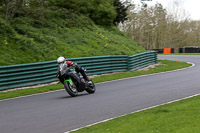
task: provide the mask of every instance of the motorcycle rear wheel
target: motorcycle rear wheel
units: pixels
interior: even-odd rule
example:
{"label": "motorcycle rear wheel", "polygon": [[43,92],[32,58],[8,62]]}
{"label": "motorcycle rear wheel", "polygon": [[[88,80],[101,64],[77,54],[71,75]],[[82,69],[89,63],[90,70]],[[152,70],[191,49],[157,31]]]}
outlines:
{"label": "motorcycle rear wheel", "polygon": [[78,92],[77,88],[74,84],[72,85],[69,84],[69,82],[64,82],[64,85],[65,89],[68,93],[70,95],[73,97],[74,97],[78,96]]}
{"label": "motorcycle rear wheel", "polygon": [[93,82],[94,81],[90,81],[92,82],[90,86],[89,84],[88,87],[86,89],[87,92],[90,93],[90,94],[95,92],[96,90],[96,88]]}

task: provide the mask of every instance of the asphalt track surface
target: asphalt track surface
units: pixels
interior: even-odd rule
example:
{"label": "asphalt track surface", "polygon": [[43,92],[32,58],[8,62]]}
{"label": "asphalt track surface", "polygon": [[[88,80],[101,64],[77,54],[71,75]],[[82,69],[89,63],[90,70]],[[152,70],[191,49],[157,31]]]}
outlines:
{"label": "asphalt track surface", "polygon": [[80,93],[80,96],[73,98],[68,95],[64,90],[36,95],[7,100],[0,101],[0,133],[62,133],[94,123],[115,117],[147,108],[193,95],[200,93],[200,56],[194,55],[187,56],[189,55],[176,56],[172,55],[168,56],[159,56],[159,59],[165,59],[182,61],[195,63],[194,67],[189,68],[182,70],[170,72],[132,78],[102,83],[96,85],[97,90],[95,94]]}

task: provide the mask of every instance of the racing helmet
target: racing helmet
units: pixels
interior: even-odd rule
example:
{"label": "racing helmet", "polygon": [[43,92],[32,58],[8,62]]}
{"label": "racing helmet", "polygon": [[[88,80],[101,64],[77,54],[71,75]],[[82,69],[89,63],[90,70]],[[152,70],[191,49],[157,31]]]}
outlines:
{"label": "racing helmet", "polygon": [[57,62],[58,64],[63,63],[65,62],[65,58],[63,57],[59,57],[57,60]]}

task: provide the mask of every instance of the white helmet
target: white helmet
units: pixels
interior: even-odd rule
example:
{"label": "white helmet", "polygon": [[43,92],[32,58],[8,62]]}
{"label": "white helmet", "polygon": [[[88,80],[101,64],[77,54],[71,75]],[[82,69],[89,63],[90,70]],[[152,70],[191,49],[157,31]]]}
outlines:
{"label": "white helmet", "polygon": [[65,59],[64,57],[60,57],[57,59],[57,63],[60,63],[58,64],[63,63],[64,63]]}

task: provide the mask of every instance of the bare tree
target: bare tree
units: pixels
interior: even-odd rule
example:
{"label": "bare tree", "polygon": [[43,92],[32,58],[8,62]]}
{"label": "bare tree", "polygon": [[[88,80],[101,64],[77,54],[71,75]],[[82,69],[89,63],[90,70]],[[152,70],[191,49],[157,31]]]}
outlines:
{"label": "bare tree", "polygon": [[147,8],[145,5],[137,12],[133,12],[133,9],[130,9],[128,14],[129,18],[129,20],[123,25],[127,28],[124,29],[126,33],[130,35],[132,38],[134,40],[141,44],[144,48],[149,49],[151,49],[160,48],[162,44],[161,39],[162,38],[164,38],[164,33],[166,26],[166,10],[164,10],[161,4],[158,4],[154,7]]}
{"label": "bare tree", "polygon": [[135,5],[130,8],[129,7],[128,17],[128,21],[125,22],[121,28],[134,40],[143,46],[144,48],[149,49],[159,49],[168,47],[175,48],[179,48],[184,46],[191,45],[191,43],[200,45],[199,43],[200,22],[195,22],[190,20],[189,18],[189,14],[187,14],[184,10],[180,8],[181,2],[180,0],[176,0],[174,5],[173,8],[165,9],[162,5],[157,3],[155,6],[147,7],[149,6],[145,5],[139,10],[135,10]]}

